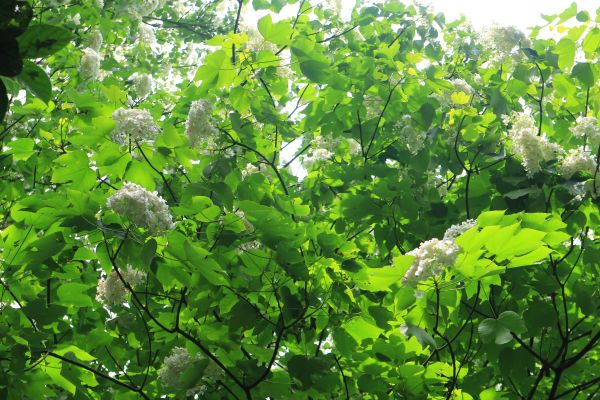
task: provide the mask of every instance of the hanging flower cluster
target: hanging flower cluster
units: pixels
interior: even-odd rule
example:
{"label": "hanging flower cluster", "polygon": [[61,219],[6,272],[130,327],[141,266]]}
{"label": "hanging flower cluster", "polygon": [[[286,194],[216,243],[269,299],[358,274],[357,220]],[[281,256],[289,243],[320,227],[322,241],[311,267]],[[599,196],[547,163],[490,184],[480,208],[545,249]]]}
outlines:
{"label": "hanging flower cluster", "polygon": [[145,109],[125,109],[121,108],[113,112],[112,116],[115,123],[115,128],[112,133],[112,138],[115,143],[128,145],[132,143],[139,142],[152,141],[160,131],[159,126],[155,123],[153,118],[149,111]]}
{"label": "hanging flower cluster", "polygon": [[[198,368],[200,362],[207,360],[200,351],[196,355],[192,356],[186,348],[180,347],[174,347],[168,356],[166,356],[163,362],[163,366],[158,370],[158,379],[166,386],[176,389],[187,389],[186,396],[192,398],[197,395],[204,395],[208,387],[205,383],[200,383],[193,387],[188,389],[188,383],[183,380],[183,375],[192,368]],[[204,369],[202,376],[204,380],[213,383],[223,375],[222,371],[216,363],[208,359],[208,364]]]}
{"label": "hanging flower cluster", "polygon": [[[101,278],[98,283],[97,290],[97,299],[107,305],[119,305],[126,301],[129,291],[115,270],[114,270],[105,278]],[[142,283],[146,277],[146,273],[135,269],[128,265],[126,270],[121,270],[120,268],[119,272],[124,281],[128,283],[132,288]]]}
{"label": "hanging flower cluster", "polygon": [[522,56],[519,52],[519,48],[531,46],[531,42],[525,34],[517,28],[509,26],[493,26],[485,31],[482,37],[482,42],[485,47],[491,49],[494,54],[493,59],[499,61],[503,61],[510,57],[517,59]]}
{"label": "hanging flower cluster", "polygon": [[455,244],[455,239],[476,225],[476,221],[472,220],[467,220],[465,222],[451,226],[446,232],[442,240],[435,238],[429,240],[421,243],[419,247],[406,254],[416,257],[411,266],[407,271],[402,279],[403,283],[413,286],[433,276],[438,276],[442,274],[445,268],[453,266],[460,251],[459,245]]}
{"label": "hanging flower cluster", "polygon": [[107,207],[116,213],[126,218],[136,226],[144,228],[153,233],[158,234],[173,228],[174,224],[166,201],[155,192],[150,192],[138,185],[133,183],[125,183],[122,188],[110,197],[107,202]]}
{"label": "hanging flower cluster", "polygon": [[255,174],[260,172],[260,167],[256,166],[255,165],[251,163],[247,163],[245,168],[241,171],[242,179],[245,179],[251,175]]}
{"label": "hanging flower cluster", "polygon": [[92,32],[92,33],[89,38],[89,48],[90,48],[97,52],[99,51],[103,43],[103,37],[101,31],[97,29]]}
{"label": "hanging flower cluster", "polygon": [[588,146],[595,151],[600,145],[600,127],[596,118],[594,117],[579,117],[576,122],[574,126],[570,128],[570,131],[577,137],[585,139]]}
{"label": "hanging flower cluster", "polygon": [[128,11],[131,18],[135,19],[139,19],[150,14],[158,8],[161,4],[161,0],[130,0],[128,3]]}
{"label": "hanging flower cluster", "polygon": [[566,179],[570,179],[575,174],[579,172],[593,174],[595,170],[596,164],[595,160],[590,151],[586,150],[582,147],[579,147],[574,149],[570,149],[567,155],[562,159],[558,169],[561,176]]}
{"label": "hanging flower cluster", "polygon": [[100,62],[101,60],[100,55],[97,51],[93,49],[88,47],[83,50],[83,55],[81,59],[80,64],[79,72],[82,79],[87,81],[90,80],[95,80],[98,78],[100,69]]}
{"label": "hanging flower cluster", "polygon": [[182,375],[191,368],[199,361],[203,358],[202,357],[199,352],[193,357],[186,348],[180,347],[174,347],[169,355],[163,360],[163,365],[158,372],[158,379],[165,385],[177,389],[184,388],[184,384],[182,381]]}
{"label": "hanging flower cluster", "polygon": [[141,74],[133,78],[135,91],[138,97],[145,97],[151,94],[154,88],[154,82],[152,76],[148,74]]}
{"label": "hanging flower cluster", "polygon": [[412,125],[412,118],[408,115],[403,115],[401,121],[397,122],[394,126],[395,129],[398,130],[398,135],[402,143],[404,143],[410,152],[414,155],[418,154],[425,146],[426,144],[427,135],[425,131],[418,129]]}
{"label": "hanging flower cluster", "polygon": [[147,47],[151,48],[157,44],[154,28],[151,26],[142,22],[140,22],[138,26],[138,44]]}
{"label": "hanging flower cluster", "polygon": [[444,235],[443,240],[448,240],[453,241],[461,235],[470,229],[476,226],[477,221],[473,219],[469,219],[461,223],[453,225],[447,229]]}
{"label": "hanging flower cluster", "polygon": [[209,101],[205,99],[195,101],[191,104],[187,119],[185,133],[191,145],[194,146],[199,145],[204,148],[208,148],[215,147],[214,141],[217,131],[211,123],[212,107]]}
{"label": "hanging flower cluster", "polygon": [[454,78],[451,82],[454,87],[454,92],[462,92],[468,95],[471,95],[474,91],[471,85],[464,80],[459,78],[455,79]]}
{"label": "hanging flower cluster", "polygon": [[361,152],[361,145],[355,139],[333,138],[320,135],[313,139],[310,144],[311,144],[309,155],[303,158],[303,165],[307,168],[309,168],[318,162],[328,160],[334,155],[333,151],[341,145],[347,146],[347,151],[351,156],[355,156]]}
{"label": "hanging flower cluster", "polygon": [[508,133],[511,143],[512,152],[519,158],[529,177],[531,177],[541,170],[543,162],[552,160],[556,158],[558,154],[562,154],[564,151],[560,146],[552,143],[544,136],[538,136],[534,121],[530,115],[523,113],[512,112],[510,116],[502,118],[506,124],[511,123],[512,125]]}

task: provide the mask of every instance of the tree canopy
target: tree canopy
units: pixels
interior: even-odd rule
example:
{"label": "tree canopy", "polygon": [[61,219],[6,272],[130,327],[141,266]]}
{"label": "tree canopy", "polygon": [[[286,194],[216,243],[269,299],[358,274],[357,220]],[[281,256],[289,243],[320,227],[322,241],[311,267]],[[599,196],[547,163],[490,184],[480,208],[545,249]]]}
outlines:
{"label": "tree canopy", "polygon": [[598,245],[600,182],[600,8],[594,15],[573,5],[526,34],[513,27],[492,26],[479,32],[464,19],[452,21],[422,5],[398,1],[357,1],[349,13],[336,3],[307,0],[170,1],[158,0],[7,0],[0,7],[0,213],[0,399],[482,399],[596,399],[600,392],[600,249]]}

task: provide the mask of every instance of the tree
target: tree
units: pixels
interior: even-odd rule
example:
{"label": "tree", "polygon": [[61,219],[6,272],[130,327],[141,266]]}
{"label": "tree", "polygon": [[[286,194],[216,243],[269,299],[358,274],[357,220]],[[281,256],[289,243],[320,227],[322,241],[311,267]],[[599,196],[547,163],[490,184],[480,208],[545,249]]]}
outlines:
{"label": "tree", "polygon": [[600,333],[598,284],[600,253],[597,241],[600,143],[599,109],[600,10],[594,18],[574,5],[526,35],[514,28],[492,27],[481,35],[462,20],[449,22],[422,6],[396,2],[356,4],[349,19],[330,6],[304,0],[290,2],[294,16],[275,20],[287,1],[253,0],[253,8],[270,11],[253,27],[244,19],[248,5],[243,0],[217,10],[217,2],[105,1],[20,3],[0,20],[15,39],[1,49],[27,61],[8,71],[3,57],[1,79],[11,105],[1,128],[2,219],[0,285],[0,393],[2,398],[153,399],[157,398],[264,399],[353,399],[534,399],[597,398],[600,385],[598,371]]}

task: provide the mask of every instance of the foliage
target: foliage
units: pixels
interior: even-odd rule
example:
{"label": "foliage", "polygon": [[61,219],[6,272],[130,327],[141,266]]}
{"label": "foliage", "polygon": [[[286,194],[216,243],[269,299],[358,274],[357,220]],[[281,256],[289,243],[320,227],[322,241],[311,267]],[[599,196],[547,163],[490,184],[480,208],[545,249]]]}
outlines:
{"label": "foliage", "polygon": [[[8,38],[1,32],[3,53],[17,49],[25,67],[12,71],[2,56],[2,81],[12,103],[1,128],[1,187],[0,397],[10,399],[264,398],[471,399],[597,398],[600,332],[598,282],[600,271],[599,222],[600,10],[593,16],[572,6],[526,36],[511,28],[495,28],[482,36],[462,20],[449,22],[422,6],[396,2],[356,4],[348,19],[334,8],[304,0],[288,2],[297,12],[289,18],[277,18],[287,1],[253,0],[253,8],[270,11],[253,28],[244,23],[246,0],[217,11],[217,2],[196,4],[147,0],[57,1],[29,4],[34,19],[1,16],[2,21],[21,21]],[[50,77],[51,91],[40,83]]]}

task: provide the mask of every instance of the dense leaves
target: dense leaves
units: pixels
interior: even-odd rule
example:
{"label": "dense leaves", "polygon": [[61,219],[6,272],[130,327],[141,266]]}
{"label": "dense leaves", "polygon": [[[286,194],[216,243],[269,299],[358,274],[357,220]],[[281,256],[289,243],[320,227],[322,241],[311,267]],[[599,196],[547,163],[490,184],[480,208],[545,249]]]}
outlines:
{"label": "dense leaves", "polygon": [[[600,271],[599,229],[600,87],[600,15],[578,10],[576,3],[527,35],[513,28],[493,27],[479,34],[463,20],[451,22],[423,7],[401,2],[358,3],[348,17],[333,6],[310,1],[168,2],[145,0],[85,1],[43,4],[12,1],[0,14],[0,117],[1,157],[0,398],[151,399],[162,398],[269,399],[525,399],[596,398],[599,389],[600,337],[598,282]],[[263,12],[257,21],[248,20],[250,6]]]}

